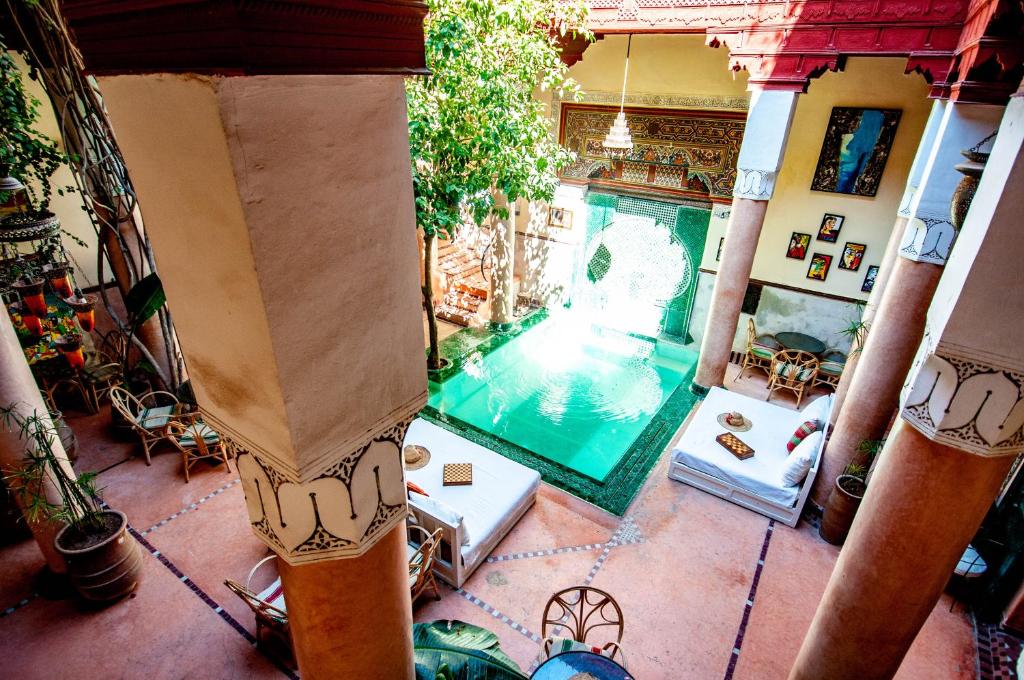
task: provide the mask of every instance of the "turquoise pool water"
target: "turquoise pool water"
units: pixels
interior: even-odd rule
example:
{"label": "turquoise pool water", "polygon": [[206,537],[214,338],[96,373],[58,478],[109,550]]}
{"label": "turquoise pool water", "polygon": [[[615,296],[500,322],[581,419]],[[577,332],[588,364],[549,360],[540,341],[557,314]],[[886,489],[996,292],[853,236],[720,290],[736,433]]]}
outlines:
{"label": "turquoise pool water", "polygon": [[600,482],[604,480],[674,392],[697,359],[697,352],[609,330],[569,314],[551,317],[488,354],[468,358],[461,371],[440,384],[430,383],[429,405],[444,415],[464,422]]}

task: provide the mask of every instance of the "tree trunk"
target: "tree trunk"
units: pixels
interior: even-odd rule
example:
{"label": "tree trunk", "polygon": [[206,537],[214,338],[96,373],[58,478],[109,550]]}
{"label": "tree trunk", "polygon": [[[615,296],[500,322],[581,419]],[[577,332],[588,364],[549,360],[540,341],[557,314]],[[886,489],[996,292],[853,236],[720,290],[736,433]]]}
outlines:
{"label": "tree trunk", "polygon": [[424,232],[424,279],[422,290],[427,317],[429,344],[429,350],[427,360],[428,369],[434,370],[442,368],[442,363],[439,351],[437,323],[434,307],[432,277],[432,258],[436,235]]}

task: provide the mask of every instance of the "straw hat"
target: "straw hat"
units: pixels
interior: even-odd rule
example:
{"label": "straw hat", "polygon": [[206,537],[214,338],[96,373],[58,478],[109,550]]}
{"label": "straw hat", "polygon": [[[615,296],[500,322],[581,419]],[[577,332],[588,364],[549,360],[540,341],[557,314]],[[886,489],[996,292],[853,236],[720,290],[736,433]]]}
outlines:
{"label": "straw hat", "polygon": [[744,417],[741,413],[735,411],[719,414],[717,417],[719,424],[726,429],[736,432],[744,432],[752,429],[752,422]]}
{"label": "straw hat", "polygon": [[424,467],[429,463],[431,456],[429,450],[422,446],[418,445],[406,445],[403,450],[404,461],[406,470],[416,470]]}

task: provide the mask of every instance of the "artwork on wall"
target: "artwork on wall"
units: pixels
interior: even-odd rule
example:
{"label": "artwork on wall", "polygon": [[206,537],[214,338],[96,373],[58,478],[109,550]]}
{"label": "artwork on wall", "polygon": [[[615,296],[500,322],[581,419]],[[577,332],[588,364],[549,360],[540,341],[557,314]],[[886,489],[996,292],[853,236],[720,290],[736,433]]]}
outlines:
{"label": "artwork on wall", "polygon": [[868,293],[872,292],[879,269],[879,265],[872,265],[868,267],[864,280],[860,291]]}
{"label": "artwork on wall", "polygon": [[832,243],[836,243],[845,218],[839,215],[826,213],[824,216],[817,235],[817,240]]}
{"label": "artwork on wall", "polygon": [[634,147],[625,158],[611,169],[603,141],[619,110],[618,105],[563,103],[560,110],[559,143],[575,154],[575,160],[559,172],[563,182],[598,187],[627,188],[698,197],[731,203],[738,156],[746,121],[745,112],[625,107],[625,111]]}
{"label": "artwork on wall", "polygon": [[865,244],[861,244],[850,242],[846,242],[839,264],[839,268],[854,271],[858,270],[862,262],[866,247]]}
{"label": "artwork on wall", "polygon": [[787,258],[802,260],[806,258],[811,237],[811,235],[805,233],[793,232],[786,255]]}
{"label": "artwork on wall", "polygon": [[832,261],[832,255],[818,253],[814,253],[810,262],[807,274],[807,278],[821,281],[825,281]]}
{"label": "artwork on wall", "polygon": [[724,237],[720,237],[716,257],[716,262],[721,260],[722,251],[724,244]]}
{"label": "artwork on wall", "polygon": [[832,111],[811,185],[812,190],[873,197],[877,193],[881,178],[895,135],[901,114],[901,110],[848,107],[834,107]]}
{"label": "artwork on wall", "polygon": [[570,228],[571,226],[573,212],[563,208],[550,207],[548,214],[548,226],[563,228]]}

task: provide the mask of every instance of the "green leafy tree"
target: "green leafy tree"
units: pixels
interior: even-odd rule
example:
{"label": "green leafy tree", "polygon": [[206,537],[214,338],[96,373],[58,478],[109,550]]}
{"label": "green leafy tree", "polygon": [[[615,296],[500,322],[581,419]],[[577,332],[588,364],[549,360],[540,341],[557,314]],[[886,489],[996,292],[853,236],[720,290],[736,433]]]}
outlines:
{"label": "green leafy tree", "polygon": [[518,199],[550,200],[558,184],[557,171],[572,160],[572,154],[558,145],[541,101],[534,97],[535,90],[560,92],[563,97],[578,98],[579,90],[560,58],[559,40],[570,34],[584,34],[587,9],[584,0],[427,0],[429,12],[425,25],[425,52],[430,75],[406,80],[417,226],[423,230],[425,263],[424,300],[427,309],[430,340],[428,368],[441,368],[431,278],[431,263],[436,238],[454,239],[466,219],[481,224],[492,215],[507,219],[508,209],[495,204],[496,195],[503,194],[511,205]]}

